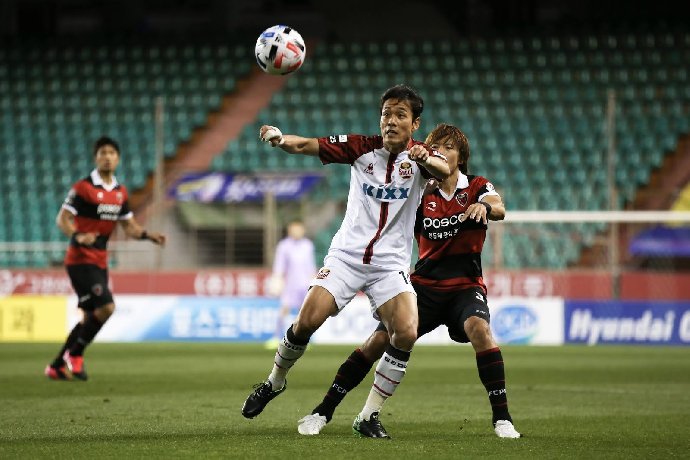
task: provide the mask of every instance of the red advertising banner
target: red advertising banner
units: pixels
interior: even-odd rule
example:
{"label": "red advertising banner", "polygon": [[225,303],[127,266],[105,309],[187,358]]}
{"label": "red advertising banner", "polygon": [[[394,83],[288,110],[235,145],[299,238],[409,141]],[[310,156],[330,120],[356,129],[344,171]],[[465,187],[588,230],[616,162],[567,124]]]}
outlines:
{"label": "red advertising banner", "polygon": [[[203,270],[205,271],[161,272],[127,272],[111,271],[111,288],[115,294],[165,294],[215,296],[263,296],[267,294],[267,286],[270,273],[264,270]],[[69,279],[64,271],[56,270],[0,270],[0,296],[15,294],[72,294],[73,290]]]}
{"label": "red advertising banner", "polygon": [[646,299],[669,300],[690,300],[690,274],[666,273],[634,272],[636,273],[627,273],[621,279],[621,299]]}
{"label": "red advertising banner", "polygon": [[[214,270],[167,272],[111,272],[111,283],[114,294],[159,294],[216,296],[266,296],[270,272],[260,269],[220,269]],[[614,291],[611,275],[605,271],[569,271],[565,272],[537,271],[488,271],[485,277],[490,297],[559,297],[576,300],[611,299]],[[626,272],[621,275],[619,286],[621,299],[690,300],[690,274],[638,272]],[[73,290],[65,272],[61,270],[0,270],[0,296],[15,294],[72,294]]]}

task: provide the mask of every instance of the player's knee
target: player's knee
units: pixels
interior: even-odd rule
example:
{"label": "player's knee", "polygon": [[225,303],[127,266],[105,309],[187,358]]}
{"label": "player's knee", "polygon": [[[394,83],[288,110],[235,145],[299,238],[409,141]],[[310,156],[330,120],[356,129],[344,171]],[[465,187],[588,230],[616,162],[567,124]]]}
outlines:
{"label": "player's knee", "polygon": [[489,325],[487,321],[481,318],[475,316],[471,316],[465,321],[464,326],[465,331],[468,337],[472,341],[485,341],[491,339],[491,333]]}
{"label": "player's knee", "polygon": [[97,308],[94,312],[94,314],[99,321],[103,323],[108,320],[115,310],[115,303],[110,303]]}
{"label": "player's knee", "polygon": [[417,327],[416,322],[411,322],[401,327],[396,328],[391,335],[391,344],[395,347],[402,350],[411,350],[417,338]]}

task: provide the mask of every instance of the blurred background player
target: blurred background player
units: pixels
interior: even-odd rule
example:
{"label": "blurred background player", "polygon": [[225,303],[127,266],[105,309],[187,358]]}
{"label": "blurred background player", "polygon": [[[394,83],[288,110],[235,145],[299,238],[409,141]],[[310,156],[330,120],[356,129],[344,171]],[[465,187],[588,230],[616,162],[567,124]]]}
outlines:
{"label": "blurred background player", "polygon": [[113,297],[108,285],[108,263],[107,242],[115,227],[116,222],[120,222],[127,236],[161,245],[165,244],[165,236],[156,232],[148,232],[136,222],[129,208],[127,189],[118,182],[114,174],[120,159],[120,148],[112,138],[102,137],[95,142],[94,156],[96,167],[88,176],[73,185],[57,216],[57,225],[70,240],[64,261],[71,283],[78,297],[78,306],[82,312],[82,319],[75,325],[54,360],[45,368],[45,376],[55,380],[64,380],[73,377],[83,380],[87,380],[83,359],[84,350],[91,342],[115,309]]}
{"label": "blurred background player", "polygon": [[380,136],[340,135],[318,138],[307,138],[291,135],[283,136],[278,128],[262,125],[260,132],[261,139],[292,154],[318,155],[323,163],[343,163],[351,165],[351,178],[346,211],[341,227],[333,239],[323,266],[316,277],[295,322],[287,331],[276,352],[273,369],[265,382],[258,384],[243,405],[242,414],[249,419],[259,415],[270,401],[285,390],[287,372],[303,354],[312,335],[329,317],[337,314],[361,290],[368,296],[373,314],[385,324],[390,335],[389,343],[378,364],[374,384],[363,408],[352,426],[361,436],[384,437],[378,415],[386,399],[391,396],[403,377],[416,336],[417,324],[416,298],[409,280],[415,214],[427,177],[445,178],[451,173],[444,157],[423,144],[412,139],[412,135],[419,127],[424,100],[412,89],[404,85],[397,85],[385,91],[380,100]]}
{"label": "blurred background player", "polygon": [[[451,168],[451,175],[439,184],[432,180],[418,210],[415,231],[420,257],[411,276],[418,298],[419,321],[418,336],[422,336],[443,324],[447,326],[452,340],[462,343],[471,342],[475,351],[479,376],[487,391],[493,414],[494,433],[503,438],[517,438],[521,435],[515,430],[508,409],[503,358],[489,327],[490,316],[486,298],[487,290],[482,278],[481,254],[486,234],[488,220],[502,220],[505,216],[505,208],[501,198],[485,177],[468,175],[470,149],[468,140],[462,131],[455,126],[440,124],[427,136],[426,144],[445,155]],[[340,367],[324,399],[310,414],[299,421],[298,432],[305,435],[317,435],[331,419],[337,406],[347,394],[362,381],[388,344],[388,334],[381,322],[377,329]]]}
{"label": "blurred background player", "polygon": [[314,243],[305,236],[305,226],[300,220],[294,220],[287,224],[287,236],[278,243],[276,249],[271,280],[271,290],[274,295],[280,295],[280,304],[274,337],[265,343],[267,349],[276,349],[285,329],[284,323],[288,315],[296,313],[303,302],[316,271]]}

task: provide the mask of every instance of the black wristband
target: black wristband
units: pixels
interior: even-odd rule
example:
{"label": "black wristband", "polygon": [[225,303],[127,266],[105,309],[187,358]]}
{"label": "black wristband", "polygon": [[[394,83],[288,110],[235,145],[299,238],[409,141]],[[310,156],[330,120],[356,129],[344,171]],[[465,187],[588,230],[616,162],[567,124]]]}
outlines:
{"label": "black wristband", "polygon": [[76,241],[77,236],[83,233],[84,232],[80,232],[76,231],[71,235],[70,240],[76,243],[77,243],[77,239]]}
{"label": "black wristband", "polygon": [[481,201],[480,204],[482,204],[486,209],[486,213],[487,217],[491,214],[492,208],[492,207],[489,203]]}
{"label": "black wristband", "polygon": [[143,230],[139,238],[140,240],[144,240],[148,239],[148,234],[146,230]]}

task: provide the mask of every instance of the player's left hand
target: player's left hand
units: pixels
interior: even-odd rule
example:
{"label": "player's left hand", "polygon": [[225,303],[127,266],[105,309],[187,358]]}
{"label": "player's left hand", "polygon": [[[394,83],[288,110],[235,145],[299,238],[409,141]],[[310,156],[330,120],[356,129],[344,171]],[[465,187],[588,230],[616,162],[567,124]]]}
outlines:
{"label": "player's left hand", "polygon": [[164,246],[166,241],[166,236],[163,234],[156,232],[147,232],[147,239],[158,245]]}
{"label": "player's left hand", "polygon": [[415,144],[409,151],[408,157],[419,164],[424,165],[426,164],[429,157],[430,157],[429,152],[425,147],[419,144]]}
{"label": "player's left hand", "polygon": [[474,220],[476,222],[481,222],[485,224],[488,224],[487,208],[480,203],[472,203],[467,209],[463,215],[459,220],[463,222],[468,219]]}

